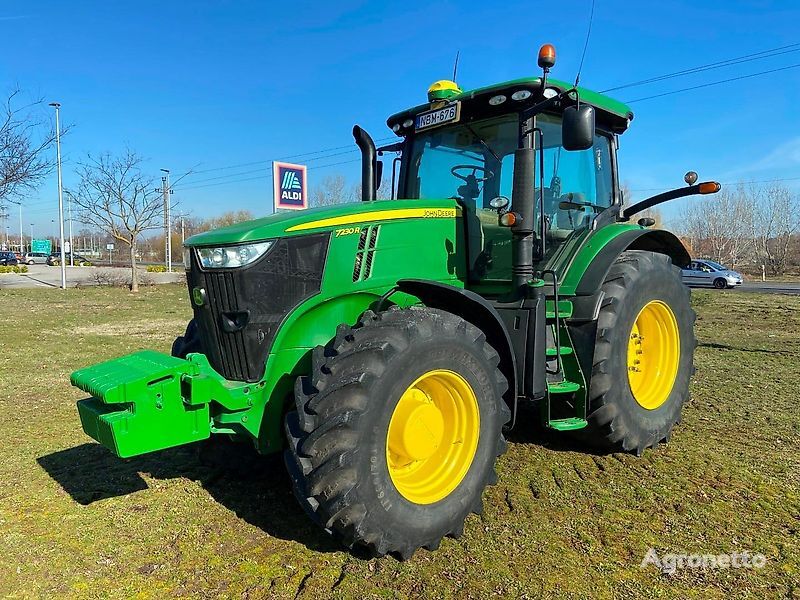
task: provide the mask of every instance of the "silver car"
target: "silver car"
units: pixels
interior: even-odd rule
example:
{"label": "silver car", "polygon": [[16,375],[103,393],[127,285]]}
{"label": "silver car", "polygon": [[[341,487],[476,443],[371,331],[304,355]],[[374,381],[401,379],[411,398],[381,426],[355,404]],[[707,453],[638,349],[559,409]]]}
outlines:
{"label": "silver car", "polygon": [[684,284],[694,287],[713,287],[719,289],[732,288],[742,284],[743,279],[741,274],[735,271],[729,269],[713,261],[702,259],[704,260],[693,260],[690,264],[688,268],[682,270],[682,280]]}
{"label": "silver car", "polygon": [[19,261],[29,265],[38,264],[46,264],[50,253],[38,252],[28,252],[23,255],[23,259]]}

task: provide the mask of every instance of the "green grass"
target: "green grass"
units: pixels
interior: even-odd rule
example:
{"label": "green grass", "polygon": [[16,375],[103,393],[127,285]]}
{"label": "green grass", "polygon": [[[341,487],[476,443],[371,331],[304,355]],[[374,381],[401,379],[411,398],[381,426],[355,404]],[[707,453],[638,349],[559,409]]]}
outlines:
{"label": "green grass", "polygon": [[[122,462],[84,436],[73,404],[82,394],[68,385],[71,370],[145,347],[167,351],[190,315],[184,286],[161,286],[133,295],[119,289],[4,291],[4,322],[0,332],[0,431],[0,595],[13,597],[184,596],[343,598],[593,597],[800,598],[800,475],[798,381],[800,374],[800,298],[695,291],[699,343],[692,399],[670,443],[637,459],[629,455],[596,456],[534,426],[533,416],[524,414],[498,467],[499,483],[484,494],[485,513],[469,518],[461,540],[446,539],[438,552],[420,551],[405,564],[390,558],[366,560],[343,551],[304,516],[293,497],[279,461],[239,453],[208,467],[189,446]],[[659,552],[716,553],[749,550],[767,555],[764,570],[683,570],[669,576],[639,565],[650,546]]]}

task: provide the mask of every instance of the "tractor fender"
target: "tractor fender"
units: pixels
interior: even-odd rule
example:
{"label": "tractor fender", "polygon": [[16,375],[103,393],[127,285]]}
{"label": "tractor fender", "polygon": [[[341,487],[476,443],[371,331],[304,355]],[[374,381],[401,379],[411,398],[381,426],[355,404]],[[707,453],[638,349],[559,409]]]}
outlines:
{"label": "tractor fender", "polygon": [[498,353],[500,357],[499,367],[509,384],[507,401],[515,416],[516,413],[517,381],[517,365],[510,335],[502,319],[496,309],[483,297],[469,290],[438,282],[414,279],[404,279],[397,282],[397,290],[414,296],[427,306],[447,311],[460,317],[479,328],[486,336],[487,341]]}
{"label": "tractor fender", "polygon": [[612,239],[599,251],[581,277],[575,291],[576,296],[574,320],[595,320],[602,298],[601,286],[611,267],[621,253],[627,250],[643,250],[667,255],[676,266],[683,268],[689,265],[691,258],[688,252],[679,239],[670,232],[663,230],[634,229],[625,231]]}

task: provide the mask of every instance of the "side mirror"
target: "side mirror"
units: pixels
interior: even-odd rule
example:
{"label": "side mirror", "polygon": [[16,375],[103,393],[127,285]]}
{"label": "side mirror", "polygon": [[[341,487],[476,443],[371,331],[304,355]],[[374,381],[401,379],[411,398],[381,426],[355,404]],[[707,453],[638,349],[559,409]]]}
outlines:
{"label": "side mirror", "polygon": [[586,104],[582,104],[578,107],[572,106],[566,108],[563,113],[562,132],[562,144],[565,150],[572,151],[586,150],[592,148],[594,143],[595,121],[595,115],[593,107]]}

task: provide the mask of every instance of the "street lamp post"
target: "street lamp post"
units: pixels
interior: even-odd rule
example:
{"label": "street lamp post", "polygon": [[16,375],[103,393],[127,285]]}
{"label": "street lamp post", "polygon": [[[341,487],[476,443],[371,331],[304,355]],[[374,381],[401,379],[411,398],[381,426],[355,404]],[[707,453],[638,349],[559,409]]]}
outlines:
{"label": "street lamp post", "polygon": [[54,107],[55,111],[56,137],[57,159],[58,202],[59,210],[60,257],[61,279],[61,288],[66,290],[66,269],[65,258],[64,235],[64,217],[63,204],[62,181],[61,155],[60,140],[60,123],[59,119],[60,113],[60,103],[54,102],[49,105]]}
{"label": "street lamp post", "polygon": [[166,236],[166,245],[165,260],[168,272],[172,273],[172,255],[171,232],[171,201],[170,194],[171,194],[169,178],[170,170],[161,168],[161,171],[165,173],[165,177],[162,177],[163,185],[163,190],[165,206],[165,220],[166,226],[165,230]]}

